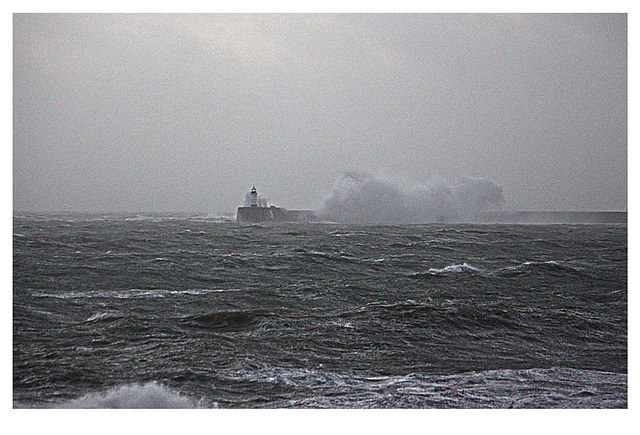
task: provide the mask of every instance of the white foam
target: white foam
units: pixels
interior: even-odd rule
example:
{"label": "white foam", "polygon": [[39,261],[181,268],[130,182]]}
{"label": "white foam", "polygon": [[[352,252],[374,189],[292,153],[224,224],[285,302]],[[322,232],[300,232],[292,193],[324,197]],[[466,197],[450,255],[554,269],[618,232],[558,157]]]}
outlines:
{"label": "white foam", "polygon": [[561,267],[560,263],[553,260],[547,261],[526,261],[518,265],[505,267],[503,270],[506,271],[516,271],[529,268],[529,267],[533,266],[533,267],[537,266],[546,265],[557,267]]}
{"label": "white foam", "polygon": [[104,312],[102,313],[98,313],[90,317],[85,321],[88,322],[93,322],[110,319],[116,319],[121,317],[121,316],[115,313],[108,312]]}
{"label": "white foam", "polygon": [[164,386],[160,385],[155,382],[151,382],[143,385],[138,384],[119,386],[111,389],[103,393],[92,393],[71,401],[65,403],[60,406],[62,408],[71,408],[94,409],[102,408],[117,409],[152,409],[163,408],[167,409],[198,408],[197,404],[187,397],[181,395]]}
{"label": "white foam", "polygon": [[200,289],[172,290],[162,289],[133,289],[118,291],[110,291],[66,292],[60,292],[58,293],[37,291],[32,294],[37,297],[50,297],[60,299],[93,298],[101,298],[106,297],[119,299],[142,298],[163,298],[169,296],[192,295],[201,295],[211,293],[238,292],[243,290],[237,288],[223,289],[216,289],[202,288]]}
{"label": "white foam", "polygon": [[472,266],[465,262],[466,263],[460,264],[456,264],[448,266],[444,268],[440,269],[433,268],[429,269],[428,273],[434,274],[449,273],[476,272],[481,272],[478,268]]}

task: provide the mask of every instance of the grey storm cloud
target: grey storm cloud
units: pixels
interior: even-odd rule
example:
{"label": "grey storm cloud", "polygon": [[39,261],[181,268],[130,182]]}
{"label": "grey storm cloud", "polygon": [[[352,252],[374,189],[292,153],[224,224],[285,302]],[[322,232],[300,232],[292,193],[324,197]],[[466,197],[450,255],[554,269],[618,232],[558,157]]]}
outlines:
{"label": "grey storm cloud", "polygon": [[627,18],[626,14],[274,14],[161,14],[15,14],[14,19],[14,208],[18,211],[157,211],[233,212],[253,184],[275,204],[292,208],[320,208],[336,195],[336,184],[349,170],[395,178],[420,187],[438,181],[454,192],[460,180],[488,180],[500,188],[507,208],[538,210],[627,210]]}

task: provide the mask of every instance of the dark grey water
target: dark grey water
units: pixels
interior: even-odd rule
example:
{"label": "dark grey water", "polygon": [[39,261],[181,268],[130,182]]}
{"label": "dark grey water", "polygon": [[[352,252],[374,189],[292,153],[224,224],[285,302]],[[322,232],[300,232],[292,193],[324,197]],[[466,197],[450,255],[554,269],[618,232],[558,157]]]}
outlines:
{"label": "dark grey water", "polygon": [[627,407],[627,225],[446,225],[356,226],[332,224],[285,224],[239,225],[196,216],[17,215],[14,219],[13,355],[14,407],[196,407],[261,408],[332,407],[452,408],[503,407],[596,408]]}

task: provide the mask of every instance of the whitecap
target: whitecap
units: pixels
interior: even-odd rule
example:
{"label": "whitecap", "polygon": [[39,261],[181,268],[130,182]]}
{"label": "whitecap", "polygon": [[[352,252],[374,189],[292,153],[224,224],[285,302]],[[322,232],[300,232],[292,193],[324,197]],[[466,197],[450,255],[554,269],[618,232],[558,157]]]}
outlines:
{"label": "whitecap", "polygon": [[87,319],[86,322],[96,322],[106,320],[112,320],[121,318],[122,316],[116,313],[110,312],[103,312],[101,313],[97,313]]}
{"label": "whitecap", "polygon": [[59,405],[60,408],[97,409],[172,409],[197,408],[197,404],[189,398],[171,390],[167,387],[160,385],[155,382],[150,382],[143,385],[137,384],[118,386],[111,389],[105,392],[97,393],[91,393],[74,400]]}
{"label": "whitecap", "polygon": [[428,273],[433,274],[451,273],[474,272],[481,272],[478,268],[472,266],[465,262],[466,263],[460,264],[455,264],[439,269],[433,268],[429,269]]}

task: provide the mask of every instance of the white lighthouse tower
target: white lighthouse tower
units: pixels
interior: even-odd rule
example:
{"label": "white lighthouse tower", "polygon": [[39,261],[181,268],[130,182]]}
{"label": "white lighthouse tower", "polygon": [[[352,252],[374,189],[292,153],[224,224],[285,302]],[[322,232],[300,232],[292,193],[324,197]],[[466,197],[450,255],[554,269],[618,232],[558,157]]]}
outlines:
{"label": "white lighthouse tower", "polygon": [[257,192],[255,187],[254,185],[250,193],[250,207],[257,207],[258,205],[258,197]]}

